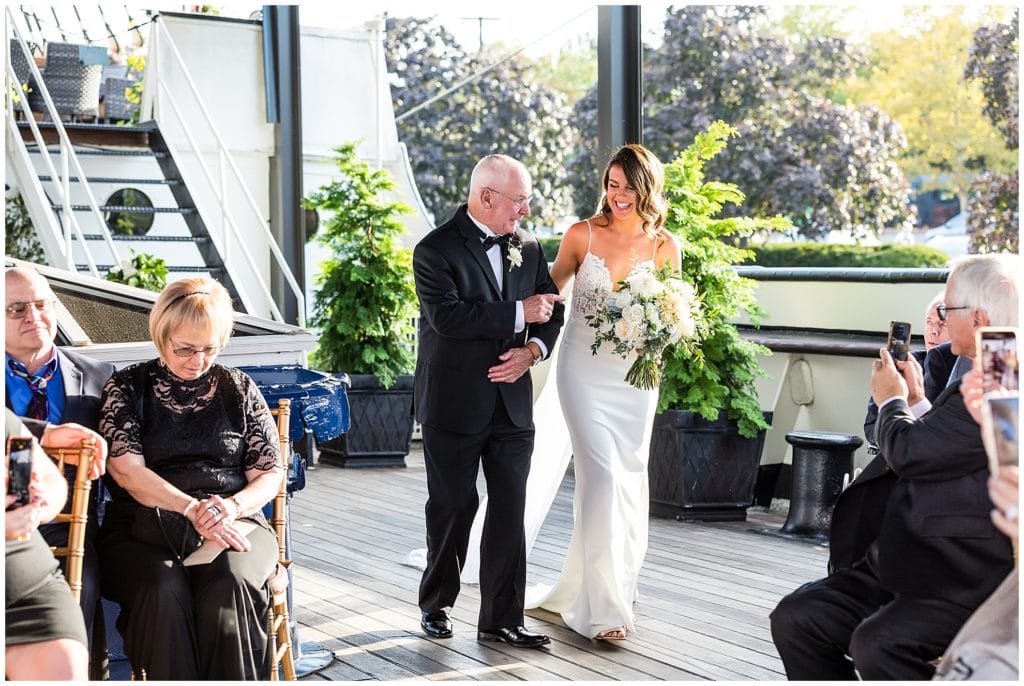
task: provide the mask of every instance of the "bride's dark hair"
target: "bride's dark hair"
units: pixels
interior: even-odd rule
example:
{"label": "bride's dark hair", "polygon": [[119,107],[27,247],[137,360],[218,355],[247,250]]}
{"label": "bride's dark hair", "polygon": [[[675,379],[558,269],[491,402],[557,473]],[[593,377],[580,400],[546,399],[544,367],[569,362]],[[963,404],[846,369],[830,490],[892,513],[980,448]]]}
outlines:
{"label": "bride's dark hair", "polygon": [[619,148],[610,159],[605,168],[602,178],[602,191],[597,207],[597,213],[607,218],[611,216],[611,208],[606,196],[611,166],[619,166],[626,178],[627,185],[637,192],[636,210],[641,219],[644,232],[651,238],[655,238],[666,221],[668,205],[664,197],[664,169],[662,164],[652,152],[638,144],[629,144]]}

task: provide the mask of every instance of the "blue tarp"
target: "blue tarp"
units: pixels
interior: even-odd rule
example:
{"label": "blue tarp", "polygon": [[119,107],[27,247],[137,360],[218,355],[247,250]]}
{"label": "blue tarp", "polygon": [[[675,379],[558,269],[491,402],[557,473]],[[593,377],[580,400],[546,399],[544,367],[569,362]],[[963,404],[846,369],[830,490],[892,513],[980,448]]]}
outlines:
{"label": "blue tarp", "polygon": [[350,416],[346,389],[347,385],[347,375],[332,375],[296,366],[261,366],[239,367],[240,370],[252,377],[269,405],[275,408],[280,397],[292,399],[292,410],[290,428],[291,441],[299,441],[307,428],[312,431],[319,444],[347,432],[350,427]]}

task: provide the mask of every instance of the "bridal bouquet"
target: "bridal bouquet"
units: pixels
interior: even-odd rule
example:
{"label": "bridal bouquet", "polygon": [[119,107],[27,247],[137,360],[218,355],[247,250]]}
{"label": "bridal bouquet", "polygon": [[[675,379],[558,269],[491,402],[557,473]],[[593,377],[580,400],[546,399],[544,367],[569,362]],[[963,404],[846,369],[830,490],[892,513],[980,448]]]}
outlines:
{"label": "bridal bouquet", "polygon": [[596,313],[587,317],[589,324],[597,331],[592,351],[595,355],[603,342],[610,342],[614,347],[614,352],[624,358],[635,351],[637,358],[625,375],[625,381],[637,388],[650,390],[658,387],[661,371],[661,357],[665,348],[685,338],[693,338],[700,311],[700,304],[691,285],[676,276],[670,266],[658,271],[649,263],[642,263],[633,269],[627,277],[618,283],[619,290],[612,292],[599,305]]}

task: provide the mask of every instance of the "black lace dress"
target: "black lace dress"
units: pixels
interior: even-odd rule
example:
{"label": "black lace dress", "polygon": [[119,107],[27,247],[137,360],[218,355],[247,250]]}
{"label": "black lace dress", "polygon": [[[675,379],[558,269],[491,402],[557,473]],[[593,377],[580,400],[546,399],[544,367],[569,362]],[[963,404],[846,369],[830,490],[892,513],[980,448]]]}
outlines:
{"label": "black lace dress", "polygon": [[[98,539],[103,595],[121,605],[118,627],[125,639],[125,650],[137,675],[144,669],[149,680],[173,679],[236,680],[266,678],[264,665],[265,627],[268,600],[264,584],[276,562],[276,538],[260,512],[251,518],[258,526],[248,535],[252,548],[249,552],[225,551],[209,564],[184,566],[181,561],[198,543],[194,528],[177,513],[141,506],[107,474],[106,478],[111,494]],[[109,441],[111,462],[129,453],[142,455],[148,468],[183,492],[200,499],[213,495],[228,497],[247,486],[246,470],[273,470],[279,451],[274,420],[253,381],[241,371],[217,365],[197,380],[181,380],[157,359],[116,371],[104,388],[99,432]]]}

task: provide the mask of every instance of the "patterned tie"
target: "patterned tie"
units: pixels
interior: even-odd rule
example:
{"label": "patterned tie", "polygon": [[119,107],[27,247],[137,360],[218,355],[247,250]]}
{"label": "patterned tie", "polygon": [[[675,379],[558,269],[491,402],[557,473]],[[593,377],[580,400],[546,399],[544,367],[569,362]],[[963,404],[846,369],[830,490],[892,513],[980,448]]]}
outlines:
{"label": "patterned tie", "polygon": [[24,379],[32,393],[32,397],[24,416],[29,418],[47,421],[49,406],[46,388],[48,382],[53,376],[56,370],[56,365],[48,364],[44,366],[40,375],[30,374],[25,367],[14,360],[9,360],[9,367],[13,374]]}

